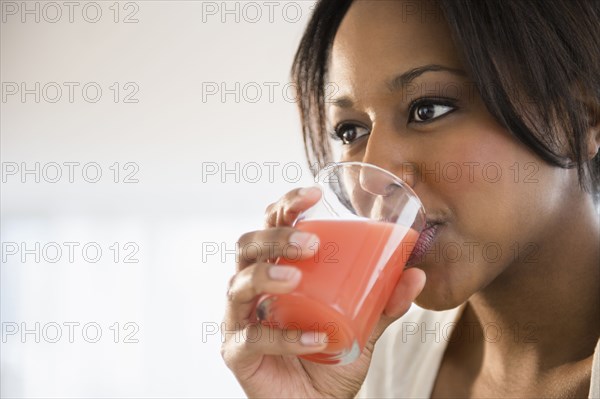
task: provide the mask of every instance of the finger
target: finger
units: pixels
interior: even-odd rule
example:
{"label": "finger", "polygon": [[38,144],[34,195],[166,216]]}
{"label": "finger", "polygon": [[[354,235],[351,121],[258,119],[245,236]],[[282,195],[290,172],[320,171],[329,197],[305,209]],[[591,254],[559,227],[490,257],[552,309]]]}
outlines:
{"label": "finger", "polygon": [[296,260],[309,257],[314,254],[318,246],[319,238],[315,234],[301,231],[290,227],[278,227],[247,233],[241,236],[237,242],[238,260],[238,271],[243,269],[249,265],[258,262],[263,262],[269,260],[274,260],[280,257],[285,259]]}
{"label": "finger", "polygon": [[423,289],[426,279],[425,273],[420,269],[414,267],[404,270],[399,281],[391,295],[387,303],[382,316],[375,329],[369,341],[373,344],[380,336],[390,324],[405,314],[409,309],[412,303]]}
{"label": "finger", "polygon": [[240,330],[235,334],[228,334],[222,348],[222,355],[228,367],[243,375],[245,370],[252,371],[265,355],[290,355],[295,356],[321,352],[327,347],[326,334],[322,332],[302,331],[298,330],[273,328],[257,323],[253,323]]}
{"label": "finger", "polygon": [[391,295],[384,311],[385,315],[395,320],[405,314],[409,309],[412,303],[421,292],[426,282],[426,276],[423,270],[416,268],[408,268],[403,272],[399,281]]}
{"label": "finger", "polygon": [[265,227],[287,226],[291,226],[298,216],[302,212],[314,205],[321,198],[321,190],[317,187],[306,187],[293,190],[287,193],[278,201],[268,206],[265,215]]}
{"label": "finger", "polygon": [[248,267],[237,273],[231,281],[228,291],[228,308],[227,312],[228,316],[228,321],[232,323],[244,323],[253,318],[255,305],[259,295],[264,294],[284,294],[293,291],[297,286],[301,279],[301,271],[296,267],[284,265],[278,265],[266,263],[258,263]]}

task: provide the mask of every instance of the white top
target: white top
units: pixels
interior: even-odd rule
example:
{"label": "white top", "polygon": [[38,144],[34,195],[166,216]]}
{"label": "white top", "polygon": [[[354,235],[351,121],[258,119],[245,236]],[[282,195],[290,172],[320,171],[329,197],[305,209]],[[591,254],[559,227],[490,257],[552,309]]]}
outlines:
{"label": "white top", "polygon": [[[464,308],[464,305],[451,310],[443,311],[429,311],[413,305],[407,313],[387,328],[376,344],[371,364],[365,381],[356,398],[429,398],[431,394],[447,344]],[[600,339],[594,351],[590,389],[588,397],[595,399],[600,398]],[[485,332],[486,339],[495,340],[500,331],[491,325]],[[468,329],[465,331],[460,333],[468,334]]]}

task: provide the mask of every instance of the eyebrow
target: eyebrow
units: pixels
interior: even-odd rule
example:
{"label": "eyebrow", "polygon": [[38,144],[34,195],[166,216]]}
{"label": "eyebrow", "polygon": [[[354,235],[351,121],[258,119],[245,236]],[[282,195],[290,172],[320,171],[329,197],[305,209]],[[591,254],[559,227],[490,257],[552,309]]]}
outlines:
{"label": "eyebrow", "polygon": [[[466,72],[460,69],[448,67],[443,65],[435,64],[429,64],[417,67],[416,67],[404,72],[390,80],[387,84],[388,87],[391,92],[397,91],[403,88],[416,78],[428,72],[434,72],[445,71],[463,77],[467,76]],[[332,99],[328,102],[333,105],[342,108],[351,108],[354,102],[347,96],[343,96],[341,97]]]}

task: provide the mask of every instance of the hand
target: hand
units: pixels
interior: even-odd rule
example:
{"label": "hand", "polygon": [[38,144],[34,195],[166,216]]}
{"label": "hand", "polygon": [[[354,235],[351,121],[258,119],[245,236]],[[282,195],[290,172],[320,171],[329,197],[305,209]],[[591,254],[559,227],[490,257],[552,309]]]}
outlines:
{"label": "hand", "polygon": [[[369,341],[359,358],[353,363],[342,366],[323,365],[298,358],[298,355],[321,352],[326,346],[325,333],[304,332],[298,341],[285,338],[299,336],[299,332],[282,330],[261,325],[254,316],[256,303],[261,294],[285,294],[293,291],[303,276],[301,270],[292,266],[285,266],[285,255],[282,250],[287,243],[295,243],[301,246],[303,257],[309,257],[313,253],[308,249],[319,238],[309,233],[304,233],[291,227],[298,215],[316,203],[322,193],[316,188],[295,189],[267,208],[265,229],[244,234],[238,241],[239,247],[244,249],[238,258],[237,271],[230,281],[224,325],[227,332],[221,351],[224,361],[232,371],[249,397],[354,397],[362,385],[368,369],[375,342],[387,327],[408,310],[412,302],[421,291],[425,282],[425,273],[415,267],[404,271]],[[281,256],[281,264],[268,263]]]}

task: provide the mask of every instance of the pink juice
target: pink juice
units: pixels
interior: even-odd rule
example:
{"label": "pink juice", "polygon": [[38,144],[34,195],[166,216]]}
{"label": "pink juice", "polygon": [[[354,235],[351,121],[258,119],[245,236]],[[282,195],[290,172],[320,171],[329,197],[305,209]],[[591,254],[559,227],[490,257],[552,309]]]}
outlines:
{"label": "pink juice", "polygon": [[326,332],[329,344],[323,353],[303,356],[308,359],[324,363],[339,363],[349,352],[360,353],[371,334],[398,280],[418,238],[418,232],[410,228],[390,223],[367,220],[307,220],[296,223],[295,228],[317,234],[320,240],[319,246],[312,248],[311,257],[300,260],[281,259],[278,263],[295,265],[302,270],[302,280],[294,293],[282,295],[267,295],[260,299],[267,304],[266,314],[261,315],[263,322],[282,329]]}

